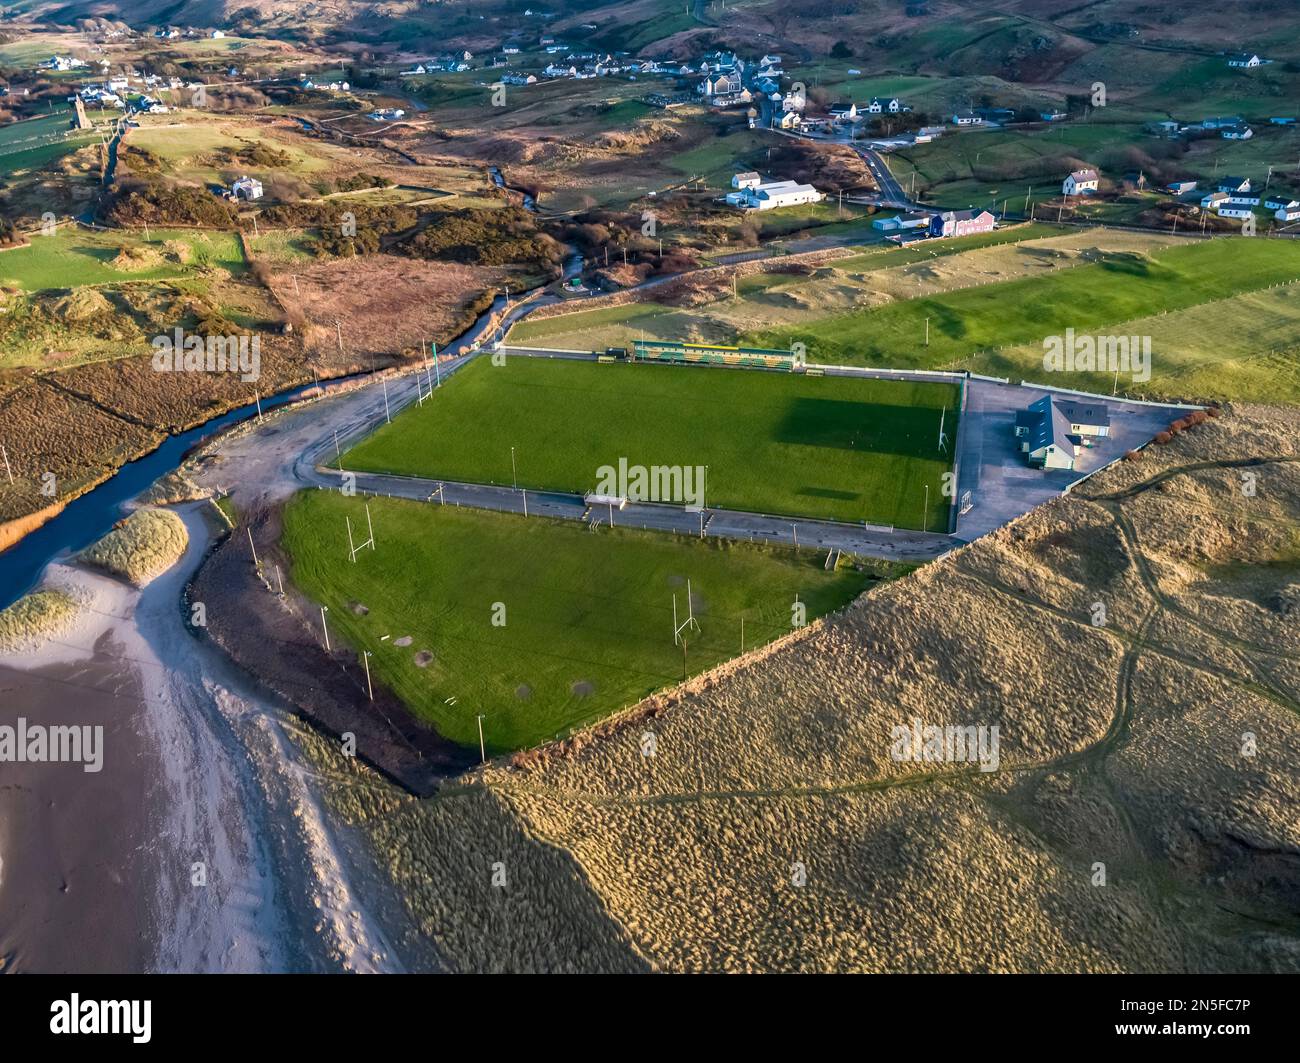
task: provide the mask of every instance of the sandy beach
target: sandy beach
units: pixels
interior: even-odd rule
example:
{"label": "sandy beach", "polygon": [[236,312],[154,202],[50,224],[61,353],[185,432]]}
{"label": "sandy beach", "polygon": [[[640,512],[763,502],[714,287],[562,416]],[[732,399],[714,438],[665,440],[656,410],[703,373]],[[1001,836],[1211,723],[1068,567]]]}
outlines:
{"label": "sandy beach", "polygon": [[146,730],[139,683],[132,668],[120,659],[120,647],[106,634],[88,659],[23,670],[0,665],[0,726],[15,726],[19,716],[49,724],[104,727],[103,769],[88,774],[79,763],[5,764],[0,771],[0,953],[6,970],[53,972],[119,972],[146,968],[155,947],[150,896],[159,871],[149,844],[164,816],[158,782],[162,764]]}
{"label": "sandy beach", "polygon": [[176,507],[190,534],[189,548],[174,567],[141,590],[68,562],[50,566],[44,583],[69,588],[85,602],[74,628],[29,652],[0,656],[0,725],[47,716],[65,724],[95,722],[105,726],[103,770],[92,775],[71,764],[0,765],[0,954],[8,969],[35,971],[372,971],[401,969],[382,931],[363,908],[329,821],[282,727],[283,709],[265,702],[255,683],[232,667],[221,653],[187,628],[183,590],[212,543],[215,530],[202,502]]}

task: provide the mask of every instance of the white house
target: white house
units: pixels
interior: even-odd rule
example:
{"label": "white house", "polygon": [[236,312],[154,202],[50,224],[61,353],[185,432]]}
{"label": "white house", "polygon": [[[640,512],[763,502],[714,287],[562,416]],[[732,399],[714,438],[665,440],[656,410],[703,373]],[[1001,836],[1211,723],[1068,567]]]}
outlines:
{"label": "white house", "polygon": [[759,187],[763,183],[761,175],[757,172],[753,171],[738,173],[733,176],[731,183],[733,188],[740,190],[755,188]]}
{"label": "white house", "polygon": [[1275,211],[1274,216],[1277,221],[1287,223],[1300,221],[1300,202],[1292,202],[1280,207]]}
{"label": "white house", "polygon": [[1250,126],[1244,124],[1240,125],[1223,128],[1220,132],[1223,139],[1237,140],[1246,140],[1253,137],[1253,131]]}
{"label": "white house", "polygon": [[219,30],[213,30],[210,35],[210,39],[223,39],[226,35],[223,31]]}
{"label": "white house", "polygon": [[1254,68],[1262,65],[1263,61],[1261,57],[1257,54],[1251,53],[1242,53],[1229,58],[1228,62],[1228,66],[1234,68]]}
{"label": "white house", "polygon": [[1252,185],[1250,179],[1237,176],[1225,176],[1216,183],[1216,190],[1232,194],[1239,193],[1247,193],[1251,191]]}
{"label": "white house", "polygon": [[1250,205],[1223,201],[1217,208],[1218,215],[1224,218],[1245,219],[1254,216],[1254,209]]}
{"label": "white house", "polygon": [[1217,208],[1219,204],[1226,202],[1229,198],[1228,193],[1220,191],[1207,194],[1200,201],[1201,208],[1206,210]]}
{"label": "white house", "polygon": [[54,55],[41,64],[42,68],[63,72],[84,67],[87,65],[84,61],[75,57]]}
{"label": "white house", "polygon": [[248,201],[256,200],[263,196],[263,186],[259,180],[245,175],[233,182],[230,188],[231,193],[234,198],[241,198]]}
{"label": "white house", "polygon": [[1070,196],[1089,193],[1097,191],[1099,187],[1099,173],[1094,169],[1089,168],[1071,172],[1063,182],[1062,187],[1063,195]]}
{"label": "white house", "polygon": [[875,114],[886,113],[899,113],[907,109],[899,98],[872,98],[867,107],[868,112]]}
{"label": "white house", "polygon": [[980,116],[971,111],[955,113],[952,119],[954,125],[961,127],[980,125],[984,123],[984,119]]}

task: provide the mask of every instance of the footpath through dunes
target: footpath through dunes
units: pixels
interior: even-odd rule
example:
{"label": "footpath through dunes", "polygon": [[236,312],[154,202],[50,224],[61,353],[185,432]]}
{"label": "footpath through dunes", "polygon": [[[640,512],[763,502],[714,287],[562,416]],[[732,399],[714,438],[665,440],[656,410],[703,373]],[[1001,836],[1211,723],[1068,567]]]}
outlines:
{"label": "footpath through dunes", "polygon": [[[373,840],[414,923],[456,969],[548,970],[643,964],[662,970],[1300,971],[1300,491],[1300,469],[1296,410],[1239,406],[1099,475],[1084,494],[1057,499],[923,570],[868,592],[849,609],[564,741],[473,773],[428,801],[401,797],[354,765],[334,766],[328,745],[315,748],[334,805]],[[906,737],[923,728],[984,728],[983,761],[909,759]],[[592,935],[585,951],[574,944],[576,912]],[[493,809],[487,829],[473,810]]]}

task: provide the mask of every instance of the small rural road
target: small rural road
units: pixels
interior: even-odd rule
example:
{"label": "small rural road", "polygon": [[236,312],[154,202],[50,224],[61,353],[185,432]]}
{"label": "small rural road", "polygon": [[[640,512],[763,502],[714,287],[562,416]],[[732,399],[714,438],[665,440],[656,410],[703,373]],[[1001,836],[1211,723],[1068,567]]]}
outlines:
{"label": "small rural road", "polygon": [[880,191],[879,204],[906,210],[925,209],[908,197],[902,186],[892,174],[880,153],[874,150],[854,145],[853,149],[863,160],[875,180]]}

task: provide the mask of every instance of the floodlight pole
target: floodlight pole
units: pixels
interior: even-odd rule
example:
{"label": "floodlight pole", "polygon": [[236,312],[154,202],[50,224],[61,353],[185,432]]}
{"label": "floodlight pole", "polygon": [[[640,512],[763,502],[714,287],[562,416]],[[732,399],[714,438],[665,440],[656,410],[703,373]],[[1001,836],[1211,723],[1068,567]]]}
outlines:
{"label": "floodlight pole", "polygon": [[477,714],[476,718],[477,722],[480,741],[481,764],[486,764],[485,746],[483,732],[482,720],[486,717],[482,714]]}
{"label": "floodlight pole", "polygon": [[436,348],[436,344],[430,344],[433,355],[433,359],[436,381],[436,385],[439,389],[441,385],[440,378],[440,367]]}
{"label": "floodlight pole", "polygon": [[526,489],[522,492],[523,506],[523,514],[526,518],[528,515]]}
{"label": "floodlight pole", "polygon": [[365,507],[367,518],[369,541],[370,549],[374,550],[375,546],[371,516],[368,504],[366,502]]}
{"label": "floodlight pole", "polygon": [[512,474],[512,484],[515,489],[518,489],[517,480],[517,474],[515,448],[513,445],[511,448]]}
{"label": "floodlight pole", "polygon": [[14,481],[6,449],[0,444],[0,455],[3,455],[3,458],[9,483],[12,485]]}
{"label": "floodlight pole", "polygon": [[257,557],[255,546],[251,532],[251,527],[246,529],[255,566],[255,568],[260,568],[260,563]]}
{"label": "floodlight pole", "polygon": [[386,377],[382,377],[381,382],[383,391],[386,419],[386,423],[391,423],[391,418],[386,383]]}
{"label": "floodlight pole", "polygon": [[276,563],[275,568],[277,578],[277,582],[279,590],[279,594],[283,597],[284,593],[281,571],[280,566]]}
{"label": "floodlight pole", "polygon": [[[351,526],[349,517],[345,515],[345,520],[347,525],[350,560],[355,564],[355,548],[353,545],[353,540]],[[251,532],[250,534],[250,541],[251,539]]]}
{"label": "floodlight pole", "polygon": [[370,651],[363,651],[363,662],[365,669],[369,699],[373,702],[373,689],[368,664],[368,660],[371,655]]}
{"label": "floodlight pole", "polygon": [[320,610],[325,647],[328,654],[331,651],[326,620],[326,613],[329,607],[321,605]]}

